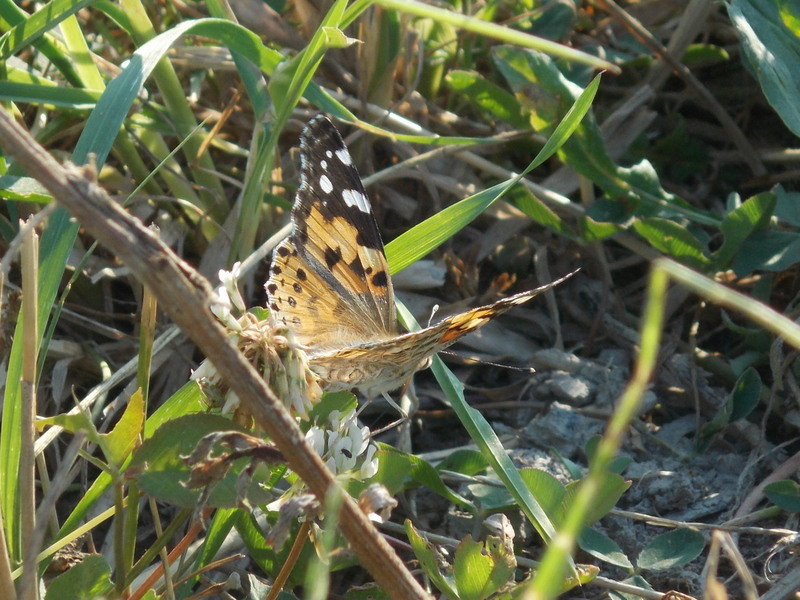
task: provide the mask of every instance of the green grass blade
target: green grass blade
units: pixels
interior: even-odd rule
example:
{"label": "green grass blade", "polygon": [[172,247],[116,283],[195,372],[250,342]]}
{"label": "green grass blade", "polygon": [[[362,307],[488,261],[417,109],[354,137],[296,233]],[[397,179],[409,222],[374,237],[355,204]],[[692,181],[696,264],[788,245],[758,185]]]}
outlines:
{"label": "green grass blade", "polygon": [[0,39],[0,60],[5,60],[14,55],[22,49],[41,37],[47,32],[91,2],[91,0],[53,0],[28,18],[11,29]]}
{"label": "green grass blade", "polygon": [[[71,84],[77,86],[81,84],[80,78],[75,70],[68,54],[60,43],[48,35],[36,40],[33,45],[44,54],[67,80]],[[17,6],[13,0],[0,0],[0,28],[7,31],[17,26],[22,26],[30,16]]]}
{"label": "green grass blade", "polygon": [[426,255],[463,228],[504,195],[525,175],[551,157],[565,142],[578,126],[591,105],[599,85],[600,79],[598,75],[583,91],[569,110],[545,145],[524,171],[515,177],[464,199],[438,213],[401,235],[386,246],[386,253],[391,272],[395,273],[415,262]]}
{"label": "green grass blade", "polygon": [[86,110],[94,107],[101,95],[101,91],[96,91],[53,85],[25,83],[15,81],[9,80],[0,81],[0,99],[7,101],[28,103],[47,106],[57,106],[70,109],[81,110]]}
{"label": "green grass blade", "polygon": [[559,58],[576,62],[616,73],[620,72],[619,67],[605,60],[557,43],[497,24],[486,21],[457,12],[436,7],[412,0],[377,0],[376,3],[402,12],[448,24],[470,32],[482,37],[488,37],[513,45],[540,51]]}

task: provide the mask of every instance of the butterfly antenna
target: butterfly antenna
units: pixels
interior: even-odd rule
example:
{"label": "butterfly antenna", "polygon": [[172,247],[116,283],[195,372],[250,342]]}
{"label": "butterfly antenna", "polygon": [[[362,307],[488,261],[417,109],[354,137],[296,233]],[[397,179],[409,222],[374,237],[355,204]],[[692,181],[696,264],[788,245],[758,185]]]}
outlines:
{"label": "butterfly antenna", "polygon": [[444,354],[458,358],[467,364],[474,365],[478,365],[476,364],[493,366],[509,370],[523,372],[528,374],[532,374],[536,372],[536,369],[532,367],[521,367],[517,365],[511,365],[462,356],[455,352],[448,350],[441,350],[438,354]]}
{"label": "butterfly antenna", "polygon": [[432,308],[427,324],[427,327],[430,327],[432,322],[433,318],[438,311],[441,305],[435,304]]}

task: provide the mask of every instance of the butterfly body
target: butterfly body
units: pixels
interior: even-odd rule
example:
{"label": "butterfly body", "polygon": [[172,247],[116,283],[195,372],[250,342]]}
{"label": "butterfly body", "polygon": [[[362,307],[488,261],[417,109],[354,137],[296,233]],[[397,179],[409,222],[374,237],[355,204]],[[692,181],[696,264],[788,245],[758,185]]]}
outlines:
{"label": "butterfly body", "polygon": [[298,342],[305,347],[311,367],[331,391],[358,389],[369,398],[392,391],[404,385],[413,373],[429,364],[431,356],[515,305],[525,302],[568,278],[571,274],[548,285],[455,315],[419,331],[401,334],[398,329],[392,284],[380,234],[361,180],[339,133],[327,118],[318,116],[309,123],[301,137],[301,182],[292,212],[293,232],[275,249],[269,279],[265,285],[269,298],[268,305],[275,320],[291,328]]}

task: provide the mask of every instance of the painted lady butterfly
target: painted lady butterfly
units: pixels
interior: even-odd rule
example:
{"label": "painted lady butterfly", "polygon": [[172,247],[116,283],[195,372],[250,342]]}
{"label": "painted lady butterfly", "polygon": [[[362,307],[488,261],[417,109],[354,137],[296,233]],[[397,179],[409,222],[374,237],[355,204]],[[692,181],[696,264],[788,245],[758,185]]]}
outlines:
{"label": "painted lady butterfly", "polygon": [[265,286],[269,298],[268,305],[276,320],[292,329],[298,342],[306,349],[310,367],[331,391],[358,389],[370,399],[403,386],[415,371],[428,366],[432,355],[516,305],[526,302],[572,276],[568,275],[549,284],[454,316],[416,332],[399,333],[392,284],[381,238],[359,175],[338,131],[327,117],[317,116],[308,125],[301,135],[301,182],[292,212],[293,231],[274,251],[270,277]]}

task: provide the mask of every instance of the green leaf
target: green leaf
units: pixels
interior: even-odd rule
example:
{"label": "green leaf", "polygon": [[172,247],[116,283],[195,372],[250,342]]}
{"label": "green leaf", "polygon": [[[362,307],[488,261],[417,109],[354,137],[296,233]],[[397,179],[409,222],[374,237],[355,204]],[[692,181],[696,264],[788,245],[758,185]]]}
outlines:
{"label": "green leaf", "polygon": [[[622,583],[640,588],[647,592],[653,592],[653,588],[642,576],[637,574],[622,581]],[[626,593],[610,590],[609,593],[609,598],[612,600],[639,600],[647,595],[643,594]]]}
{"label": "green leaf", "polygon": [[453,577],[442,572],[439,568],[439,558],[438,553],[416,530],[410,520],[406,520],[405,525],[406,533],[413,551],[422,568],[437,588],[444,594],[450,598],[455,600],[459,598],[458,592],[453,586]]}
{"label": "green leaf", "polygon": [[103,451],[108,453],[105,457],[109,463],[119,468],[129,456],[141,435],[145,417],[144,396],[139,388],[131,397],[121,418],[109,433],[101,434]]}
{"label": "green leaf", "polygon": [[589,527],[585,527],[578,539],[578,546],[583,550],[593,556],[610,564],[629,570],[633,570],[633,565],[618,545],[603,533]]}
{"label": "green leaf", "polygon": [[704,271],[711,263],[705,253],[705,247],[689,230],[673,221],[659,218],[648,218],[634,222],[634,229],[653,246],[660,251],[693,268]]}
{"label": "green leaf", "polygon": [[775,209],[777,200],[776,195],[771,193],[763,193],[752,197],[727,214],[721,223],[721,230],[724,236],[724,240],[722,245],[713,256],[717,270],[726,270],[740,249],[743,242],[755,231],[766,228]]}
{"label": "green leaf", "polygon": [[520,475],[528,488],[540,504],[545,512],[557,528],[563,523],[560,519],[562,515],[562,506],[566,493],[565,486],[552,475],[544,470],[533,468],[524,468],[520,470]]}
{"label": "green leaf", "polygon": [[776,505],[785,510],[793,512],[800,512],[800,485],[796,482],[792,480],[784,480],[771,483],[765,486],[764,492],[768,499]]}
{"label": "green leaf", "polygon": [[[584,523],[589,525],[599,520],[615,507],[620,498],[629,488],[631,483],[619,475],[608,472],[605,476],[602,482],[602,486],[597,491],[595,495],[595,499],[585,517]],[[565,486],[566,494],[563,503],[564,511],[560,519],[564,519],[571,508],[573,499],[579,488],[581,481],[574,481],[569,483]]]}
{"label": "green leaf", "polygon": [[515,177],[480,192],[444,209],[387,244],[385,250],[391,273],[396,273],[425,256],[468,224],[496,201],[504,196],[521,178],[550,157],[566,142],[579,125],[589,108],[599,86],[600,78],[595,78],[589,86],[580,94],[564,116],[545,145],[522,173]]}
{"label": "green leaf", "polygon": [[350,392],[325,392],[320,401],[316,403],[310,412],[310,422],[319,424],[327,422],[330,414],[335,410],[344,413],[357,409],[358,401],[355,395]]}
{"label": "green leaf", "polygon": [[458,596],[461,600],[482,600],[488,597],[508,582],[513,575],[516,565],[514,554],[506,549],[497,537],[489,536],[485,544],[473,541],[470,534],[461,541],[456,549],[453,566],[453,570]]}
{"label": "green leaf", "polygon": [[438,382],[452,406],[462,424],[503,483],[514,498],[522,511],[545,540],[550,540],[555,532],[552,524],[541,506],[531,493],[515,466],[506,453],[499,439],[481,413],[468,405],[463,395],[463,386],[438,357],[434,357],[431,368]]}
{"label": "green leaf", "polygon": [[732,22],[738,31],[742,41],[743,54],[751,71],[758,81],[768,101],[794,135],[800,136],[800,106],[797,101],[800,91],[800,81],[797,77],[797,66],[800,62],[800,45],[797,32],[790,27],[800,18],[797,3],[783,2],[765,2],[758,0],[732,0],[726,4]]}
{"label": "green leaf", "polygon": [[557,233],[570,237],[575,235],[563,220],[549,207],[541,201],[526,187],[520,186],[515,188],[509,193],[510,199],[516,206],[535,222]]}
{"label": "green leaf", "polygon": [[[391,464],[393,470],[403,473],[405,477],[409,477],[416,483],[425,487],[447,499],[448,501],[474,513],[476,508],[468,501],[454,492],[444,484],[438,471],[428,462],[415,455],[403,452],[391,446],[384,444],[378,444],[379,450],[376,455],[379,459],[379,474],[386,468],[382,463],[386,460],[386,465]],[[383,481],[376,477],[377,481]]]}
{"label": "green leaf", "polygon": [[[196,414],[185,416],[166,423],[135,452],[125,475],[136,480],[141,490],[157,498],[182,507],[195,508],[201,491],[184,487],[189,478],[189,469],[182,457],[190,455],[202,437],[210,433],[230,430],[245,431],[230,420],[217,415]],[[240,505],[237,489],[237,477],[249,462],[249,458],[235,461],[228,473],[212,489],[208,498],[208,507],[234,508]],[[246,492],[247,499],[254,504],[269,501],[270,497],[266,490],[271,474],[262,464],[258,466]]]}
{"label": "green leaf", "polygon": [[475,475],[486,470],[488,466],[487,461],[480,452],[468,449],[459,449],[451,453],[441,462],[436,467],[439,472],[446,471],[450,471],[469,476]]}
{"label": "green leaf", "polygon": [[731,395],[732,408],[730,418],[732,422],[747,417],[758,405],[762,389],[762,382],[759,373],[752,367],[746,370],[738,379]]}
{"label": "green leaf", "polygon": [[683,528],[665,533],[655,537],[645,549],[641,552],[637,561],[637,568],[648,570],[663,570],[684,565],[700,555],[705,546],[705,537],[699,532],[693,529]]}
{"label": "green leaf", "polygon": [[519,129],[526,129],[530,127],[529,122],[523,116],[520,104],[513,95],[491,82],[475,71],[452,70],[447,73],[445,80],[450,89],[463,95],[474,105],[487,113],[493,118],[509,124],[513,127]]}
{"label": "green leaf", "polygon": [[111,571],[109,566],[101,555],[88,555],[83,560],[52,580],[48,585],[45,600],[60,600],[67,598],[74,600],[94,600],[105,597],[113,591],[114,587],[110,579]]}
{"label": "green leaf", "polygon": [[[558,155],[565,163],[600,187],[609,198],[625,199],[632,213],[652,216],[661,210],[682,215],[701,223],[714,224],[716,219],[681,202],[662,188],[656,172],[648,162],[644,161],[630,167],[622,167],[615,164],[608,152],[599,127],[590,113],[581,122],[571,137],[560,149]],[[504,76],[522,105],[532,126],[537,130],[547,135],[557,127],[567,106],[577,98],[580,88],[564,77],[551,57],[538,52],[507,46],[495,46],[493,50],[493,60],[499,71]]]}
{"label": "green leaf", "polygon": [[800,227],[800,211],[796,210],[800,203],[800,192],[786,191],[782,186],[778,185],[773,188],[772,192],[776,195],[777,201],[774,214],[779,220],[795,227]]}
{"label": "green leaf", "polygon": [[89,4],[91,0],[52,0],[45,5],[23,22],[7,31],[0,39],[0,60],[4,61],[16,54],[23,48],[42,36],[48,31],[54,28],[65,19]]}
{"label": "green leaf", "polygon": [[14,177],[10,175],[6,175],[0,178],[0,189],[3,193],[3,197],[7,200],[18,200],[24,202],[37,202],[46,204],[54,199],[47,190],[37,181],[28,177]]}
{"label": "green leaf", "polygon": [[0,98],[7,101],[31,103],[47,106],[57,106],[77,110],[93,109],[102,92],[75,88],[61,87],[51,84],[40,84],[3,80],[0,84]]}
{"label": "green leaf", "polygon": [[800,234],[794,232],[769,230],[771,231],[757,231],[745,240],[735,258],[733,268],[736,274],[741,277],[758,270],[764,270],[776,272],[785,270],[800,261]]}
{"label": "green leaf", "polygon": [[684,53],[682,60],[683,64],[690,67],[694,64],[699,62],[706,63],[718,63],[730,60],[730,54],[723,47],[712,44],[697,43],[689,45]]}
{"label": "green leaf", "polygon": [[62,414],[44,418],[40,418],[36,420],[35,424],[38,430],[42,431],[45,427],[56,426],[62,427],[67,432],[74,434],[80,431],[85,432],[89,441],[96,444],[100,443],[100,435],[93,423],[83,412],[75,414]]}

